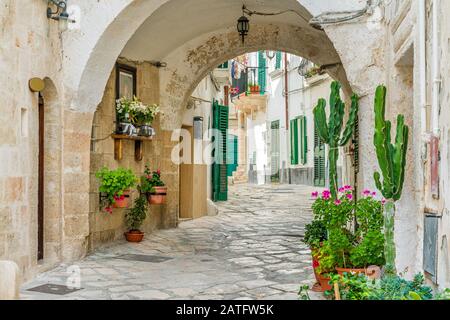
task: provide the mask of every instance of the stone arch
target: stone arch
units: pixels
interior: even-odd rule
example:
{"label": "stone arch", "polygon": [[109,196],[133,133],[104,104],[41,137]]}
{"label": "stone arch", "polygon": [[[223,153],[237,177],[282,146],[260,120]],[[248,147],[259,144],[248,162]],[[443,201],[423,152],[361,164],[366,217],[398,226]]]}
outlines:
{"label": "stone arch", "polygon": [[[85,254],[87,247],[87,239],[89,232],[89,186],[89,161],[89,154],[93,114],[101,100],[111,71],[118,57],[140,62],[153,60],[143,56],[129,57],[127,48],[132,50],[132,38],[138,34],[145,35],[148,30],[142,30],[144,23],[159,15],[160,21],[170,20],[176,6],[188,3],[192,4],[195,0],[112,0],[107,3],[98,3],[95,10],[83,9],[86,14],[83,19],[88,21],[81,32],[75,34],[72,41],[67,42],[68,55],[64,60],[68,65],[64,87],[69,107],[64,112],[64,158],[69,158],[76,154],[83,158],[80,165],[64,163],[64,199],[68,199],[67,203],[72,203],[75,198],[80,200],[78,208],[67,208],[64,204],[64,218],[71,223],[64,223],[64,259],[73,260]],[[305,57],[320,65],[339,64],[327,72],[343,83],[346,93],[350,92],[350,85],[345,72],[360,71],[366,67],[358,65],[354,68],[346,68],[353,61],[340,58],[347,48],[342,34],[336,34],[342,29],[330,27],[322,31],[314,29],[306,23],[298,23],[281,19],[266,21],[262,19],[252,22],[252,32],[242,46],[235,28],[235,16],[224,25],[210,20],[198,33],[177,40],[154,59],[168,62],[168,67],[160,69],[160,102],[166,114],[161,120],[162,129],[170,130],[181,126],[181,115],[188,98],[199,82],[214,66],[225,60],[246,52],[267,49],[285,51]],[[296,8],[311,18],[310,11],[318,15],[323,9],[342,10],[340,4],[313,5],[311,1],[301,0],[280,0],[273,4],[277,9]],[[220,0],[208,0],[208,4],[222,4],[225,11],[229,9],[238,16],[242,3],[234,0],[226,3]],[[247,0],[248,4],[258,7],[258,0]],[[171,217],[176,216],[177,206],[170,208]],[[378,69],[372,67],[370,74],[378,75]],[[98,10],[106,10],[108,14],[102,13],[97,20]],[[223,44],[214,44],[215,39],[221,39]],[[158,28],[148,29],[158,35]],[[352,29],[343,29],[348,34],[353,33]],[[360,1],[354,0],[348,9]],[[176,218],[168,224],[176,225]],[[364,41],[360,41],[359,46],[364,48]],[[213,10],[206,6],[203,11]],[[163,22],[160,28],[167,29]],[[164,159],[169,168],[169,159]],[[346,67],[339,65],[342,60]],[[172,180],[177,180],[176,172]],[[255,31],[259,29],[264,36]],[[166,45],[162,39],[160,45]],[[65,151],[72,146],[73,150]],[[195,49],[201,49],[195,54]],[[367,58],[367,64],[372,62]],[[334,38],[338,43],[329,39]]]}
{"label": "stone arch", "polygon": [[[168,66],[160,71],[161,104],[164,112],[162,122],[162,128],[169,130],[181,127],[181,116],[191,94],[199,83],[214,67],[227,60],[245,53],[261,50],[272,50],[288,52],[308,59],[319,65],[337,65],[327,71],[330,75],[343,83],[346,94],[352,91],[346,78],[345,71],[340,63],[340,58],[333,48],[329,47],[330,52],[324,54],[320,43],[303,46],[301,42],[314,40],[314,37],[309,34],[302,33],[300,28],[287,25],[261,24],[263,25],[254,25],[252,30],[258,30],[253,35],[249,35],[243,44],[234,28],[229,28],[200,36],[178,48],[165,58]],[[326,34],[321,36],[326,39]]]}
{"label": "stone arch", "polygon": [[43,223],[44,231],[43,235],[44,239],[44,265],[52,265],[59,262],[61,254],[62,234],[62,203],[61,194],[62,188],[61,184],[62,174],[61,166],[62,162],[62,122],[60,96],[56,87],[52,79],[44,77],[45,88],[41,93],[44,109],[44,178],[44,204],[44,219]]}

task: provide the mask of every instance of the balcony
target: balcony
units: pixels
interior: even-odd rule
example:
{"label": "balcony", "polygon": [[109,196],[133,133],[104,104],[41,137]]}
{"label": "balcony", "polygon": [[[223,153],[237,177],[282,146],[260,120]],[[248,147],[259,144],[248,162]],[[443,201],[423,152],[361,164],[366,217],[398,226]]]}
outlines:
{"label": "balcony", "polygon": [[217,83],[221,86],[231,85],[232,80],[231,78],[230,65],[227,61],[213,70],[212,74],[215,79],[216,79]]}

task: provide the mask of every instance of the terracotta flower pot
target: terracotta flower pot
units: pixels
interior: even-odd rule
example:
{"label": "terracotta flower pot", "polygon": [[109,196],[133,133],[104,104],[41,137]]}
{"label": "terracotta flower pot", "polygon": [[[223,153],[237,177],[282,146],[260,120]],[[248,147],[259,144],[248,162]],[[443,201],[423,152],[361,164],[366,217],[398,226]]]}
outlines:
{"label": "terracotta flower pot", "polygon": [[125,237],[128,242],[140,242],[143,240],[144,234],[143,232],[137,230],[133,230],[133,231],[126,232],[124,233]]}
{"label": "terracotta flower pot", "polygon": [[319,282],[323,291],[330,290],[332,289],[332,287],[329,283],[329,282],[331,279],[330,277],[322,275],[323,274],[318,274]]}
{"label": "terracotta flower pot", "polygon": [[129,206],[130,192],[131,191],[128,190],[124,191],[122,196],[120,197],[115,198],[115,202],[113,205],[114,208],[128,208]]}
{"label": "terracotta flower pot", "polygon": [[148,196],[148,200],[150,204],[155,204],[157,205],[164,204],[166,200],[167,188],[166,186],[163,186],[159,187],[154,187],[155,190],[154,193],[153,193]]}

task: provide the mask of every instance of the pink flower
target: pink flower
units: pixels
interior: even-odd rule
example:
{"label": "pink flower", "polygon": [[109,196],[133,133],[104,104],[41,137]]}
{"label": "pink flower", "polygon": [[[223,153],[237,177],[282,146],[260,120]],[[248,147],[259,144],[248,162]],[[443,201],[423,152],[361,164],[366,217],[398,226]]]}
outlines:
{"label": "pink flower", "polygon": [[343,192],[347,190],[343,187],[341,187],[337,190],[340,192]]}
{"label": "pink flower", "polygon": [[347,199],[351,201],[353,199],[353,195],[351,193],[347,193],[349,194],[346,194]]}
{"label": "pink flower", "polygon": [[381,202],[383,206],[386,202],[386,199],[383,198],[381,201]]}
{"label": "pink flower", "polygon": [[363,196],[364,194],[366,196],[371,194],[371,191],[367,189],[366,188],[363,192]]}
{"label": "pink flower", "polygon": [[161,170],[159,169],[156,171],[159,176],[161,174]]}
{"label": "pink flower", "polygon": [[335,205],[340,205],[341,203],[342,202],[338,199],[337,198],[334,202]]}
{"label": "pink flower", "polygon": [[152,179],[152,175],[147,175],[147,179],[151,180]]}
{"label": "pink flower", "polygon": [[326,200],[330,198],[331,194],[329,190],[324,190],[322,193],[322,194],[323,199],[327,199]]}
{"label": "pink flower", "polygon": [[375,191],[371,193],[372,196],[376,196],[376,192]]}
{"label": "pink flower", "polygon": [[318,267],[319,267],[319,262],[315,259],[314,258],[313,263],[312,265],[314,269]]}
{"label": "pink flower", "polygon": [[311,194],[312,198],[317,198],[318,196],[318,191],[313,192]]}
{"label": "pink flower", "polygon": [[349,185],[345,185],[347,186],[344,186],[344,188],[347,192],[348,191],[352,190],[352,187]]}
{"label": "pink flower", "polygon": [[105,211],[110,214],[112,214],[112,207],[108,206],[109,207],[105,207]]}

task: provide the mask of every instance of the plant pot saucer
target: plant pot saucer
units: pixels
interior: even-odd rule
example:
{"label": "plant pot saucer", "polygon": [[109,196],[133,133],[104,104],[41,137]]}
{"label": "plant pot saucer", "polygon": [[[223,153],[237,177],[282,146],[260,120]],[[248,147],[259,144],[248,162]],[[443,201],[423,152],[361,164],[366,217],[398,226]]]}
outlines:
{"label": "plant pot saucer", "polygon": [[317,282],[312,286],[311,290],[314,292],[324,292],[324,291],[322,287],[319,282]]}

